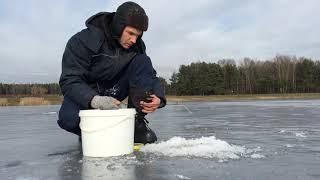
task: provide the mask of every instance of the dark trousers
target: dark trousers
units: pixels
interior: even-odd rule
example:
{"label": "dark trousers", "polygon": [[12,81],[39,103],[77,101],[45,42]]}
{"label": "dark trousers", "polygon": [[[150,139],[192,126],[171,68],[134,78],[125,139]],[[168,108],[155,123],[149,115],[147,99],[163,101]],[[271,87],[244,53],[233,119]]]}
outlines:
{"label": "dark trousers", "polygon": [[[130,88],[142,88],[147,91],[152,90],[154,84],[156,80],[153,67],[150,58],[144,54],[135,56],[131,61],[130,64],[115,76],[115,78],[110,81],[97,82],[98,90],[100,95],[111,96],[121,101],[128,97]],[[59,120],[57,121],[60,127],[65,130],[78,135],[81,136],[81,131],[79,127],[80,120],[79,115],[79,111],[86,109],[76,103],[66,96],[65,96],[59,112]],[[130,108],[134,107],[130,97],[128,99],[128,107]]]}

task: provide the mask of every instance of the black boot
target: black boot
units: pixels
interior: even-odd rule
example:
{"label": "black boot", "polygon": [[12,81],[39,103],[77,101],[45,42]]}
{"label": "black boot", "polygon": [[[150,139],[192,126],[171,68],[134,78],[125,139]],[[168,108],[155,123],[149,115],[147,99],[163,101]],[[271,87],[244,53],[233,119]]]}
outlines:
{"label": "black boot", "polygon": [[157,142],[157,137],[155,133],[148,125],[149,122],[146,120],[145,115],[146,114],[137,113],[135,117],[135,124],[134,141],[136,143],[141,143],[145,144],[150,143],[154,143],[156,140]]}

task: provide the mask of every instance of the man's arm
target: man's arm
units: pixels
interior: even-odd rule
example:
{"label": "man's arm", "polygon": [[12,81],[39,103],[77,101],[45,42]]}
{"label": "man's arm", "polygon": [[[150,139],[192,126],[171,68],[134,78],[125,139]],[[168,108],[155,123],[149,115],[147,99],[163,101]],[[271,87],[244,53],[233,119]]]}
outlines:
{"label": "man's arm", "polygon": [[[158,108],[161,108],[165,106],[167,102],[165,96],[164,87],[162,87],[159,78],[157,77],[157,73],[153,68],[153,93],[154,93],[151,99],[149,100],[153,101],[151,103],[141,102],[141,106],[145,108],[145,111],[147,113],[146,111],[154,111]],[[141,51],[140,53],[146,54],[146,46],[143,40],[141,39],[139,39],[139,46]],[[152,109],[148,109],[148,107],[150,108]]]}
{"label": "man's arm", "polygon": [[88,71],[90,64],[90,56],[89,49],[85,47],[83,43],[79,40],[78,35],[80,34],[76,34],[69,40],[66,46],[65,51],[63,55],[62,62],[62,71],[59,83],[62,91],[63,95],[68,97],[75,102],[85,108],[89,108],[90,101],[95,95],[99,94],[89,86],[86,81],[88,76]]}
{"label": "man's arm", "polygon": [[162,87],[159,79],[156,75],[157,74],[155,70],[154,71],[154,75],[153,79],[154,77],[153,86],[153,93],[161,100],[160,103],[159,107],[157,108],[161,108],[165,106],[167,102],[165,96],[165,94],[164,87]]}

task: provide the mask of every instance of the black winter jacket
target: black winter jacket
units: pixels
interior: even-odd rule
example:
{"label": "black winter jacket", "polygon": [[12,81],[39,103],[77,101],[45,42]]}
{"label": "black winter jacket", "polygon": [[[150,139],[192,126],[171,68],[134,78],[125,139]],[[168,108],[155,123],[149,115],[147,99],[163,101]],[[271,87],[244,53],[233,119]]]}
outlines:
{"label": "black winter jacket", "polygon": [[[125,68],[134,56],[140,53],[145,53],[145,46],[141,37],[137,39],[136,44],[128,50],[121,48],[119,44],[112,36],[110,29],[111,20],[114,15],[114,13],[101,12],[93,16],[86,21],[87,28],[73,35],[67,43],[62,60],[62,71],[59,83],[63,95],[66,96],[84,108],[89,108],[90,100],[96,95],[103,95],[98,90],[99,82],[111,80],[124,68]],[[162,100],[162,107],[167,103],[159,80],[156,76],[156,71],[154,71],[154,78],[156,78],[156,82],[153,86],[153,91]]]}

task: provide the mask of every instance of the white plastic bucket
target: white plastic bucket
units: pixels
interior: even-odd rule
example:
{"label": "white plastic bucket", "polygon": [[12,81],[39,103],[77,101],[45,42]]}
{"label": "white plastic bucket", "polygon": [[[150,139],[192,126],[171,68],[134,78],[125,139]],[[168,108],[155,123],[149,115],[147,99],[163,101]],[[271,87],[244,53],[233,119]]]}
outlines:
{"label": "white plastic bucket", "polygon": [[134,117],[136,112],[135,109],[120,109],[116,110],[81,110],[79,114],[80,118],[80,124],[82,140],[82,150],[84,156],[93,157],[103,157],[116,156],[125,154],[129,154],[133,152],[134,140]]}

